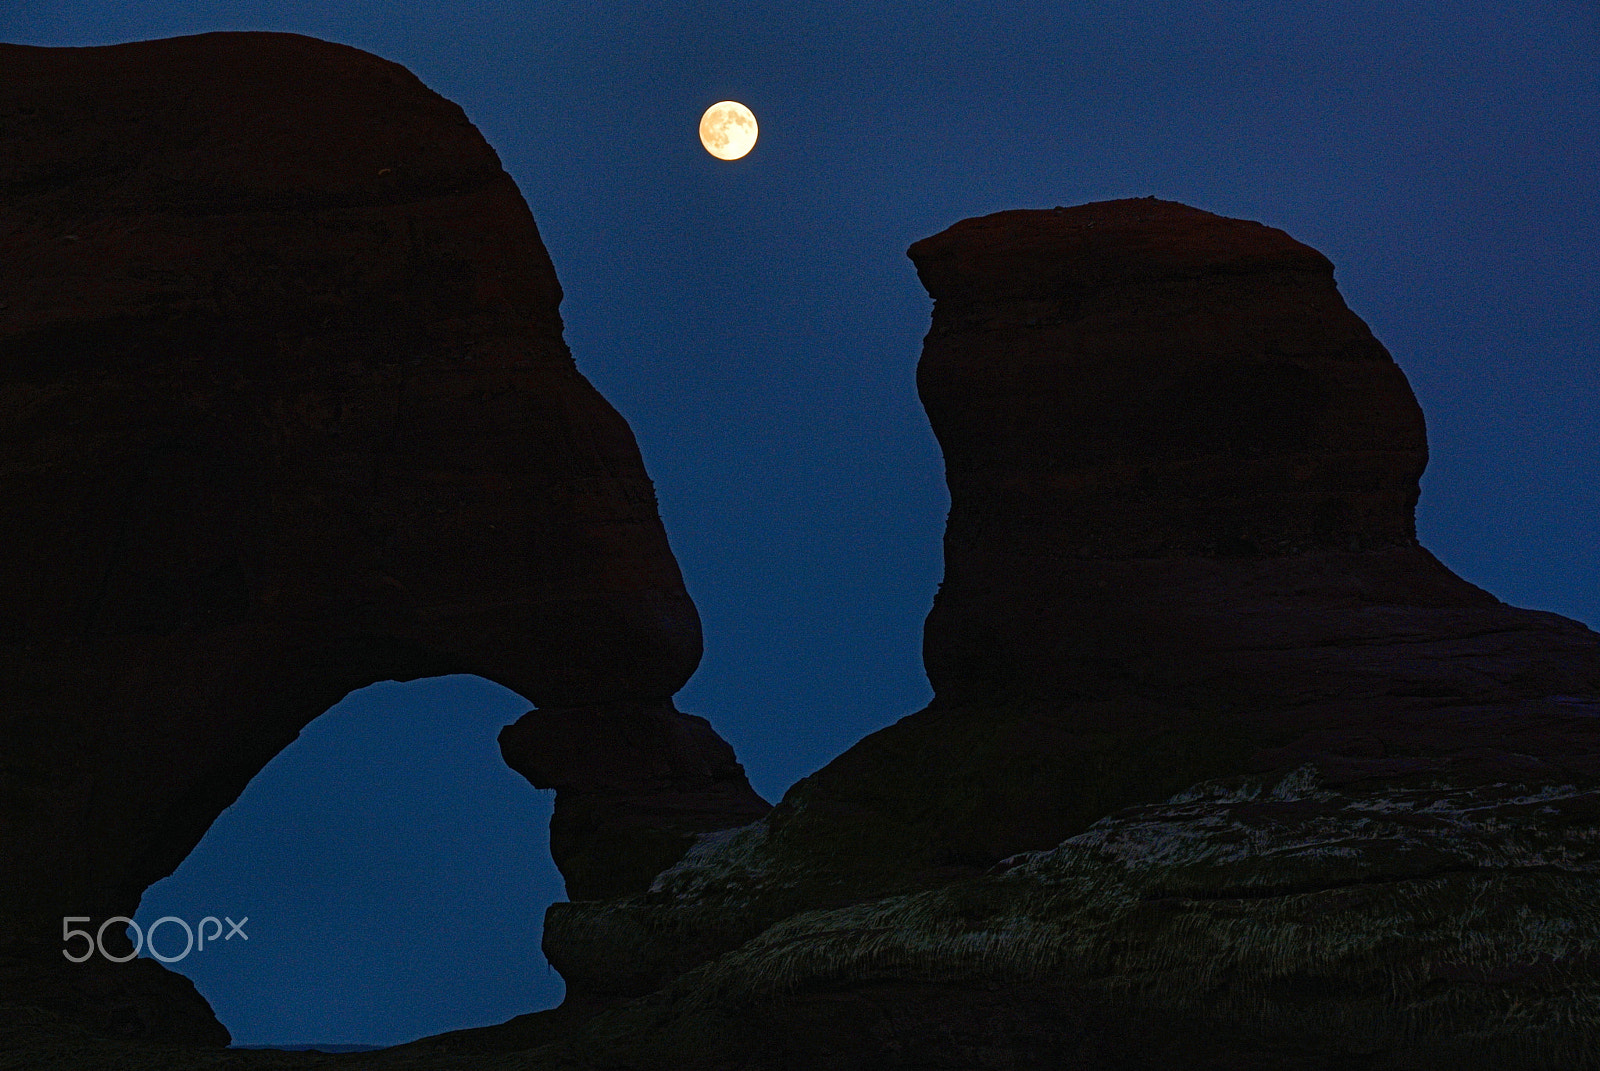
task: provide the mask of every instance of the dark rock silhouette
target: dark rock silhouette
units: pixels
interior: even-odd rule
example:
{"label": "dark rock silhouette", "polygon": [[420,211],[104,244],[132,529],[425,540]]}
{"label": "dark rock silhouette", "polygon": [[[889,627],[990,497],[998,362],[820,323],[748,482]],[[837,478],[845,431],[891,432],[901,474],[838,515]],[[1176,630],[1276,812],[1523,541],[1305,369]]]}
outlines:
{"label": "dark rock silhouette", "polygon": [[642,703],[534,710],[500,732],[504,760],[537,787],[558,791],[551,823],[551,850],[572,901],[599,900],[646,891],[657,874],[678,861],[700,834],[757,820],[771,807],[753,792],[731,747],[716,734],[706,719],[677,712],[668,702],[653,709]]}
{"label": "dark rock silhouette", "polygon": [[[968,219],[909,251],[936,305],[918,376],[952,489],[945,578],[926,627],[933,704],[860,742],[764,812],[724,741],[669,701],[699,658],[699,634],[627,427],[575,371],[560,337],[559,290],[524,204],[463,115],[392,63],[289,34],[222,34],[92,50],[0,47],[0,238],[6,249],[0,331],[5,531],[18,533],[3,579],[5,686],[0,1048],[27,1049],[32,1067],[212,1067],[218,1054],[108,1042],[103,1035],[218,1041],[220,1032],[192,988],[155,966],[73,975],[59,963],[58,916],[128,913],[143,886],[171,869],[254,772],[345,691],[382,678],[473,671],[521,691],[541,707],[501,733],[506,762],[558,795],[551,845],[575,898],[548,913],[544,945],[573,996],[564,1008],[342,1062],[369,1067],[734,1068],[1594,1068],[1599,1050],[1600,636],[1561,616],[1511,608],[1454,575],[1417,543],[1411,515],[1426,454],[1422,417],[1401,372],[1338,294],[1329,261],[1276,229],[1149,198]],[[321,1066],[326,1058],[274,1055],[262,1067]]]}
{"label": "dark rock silhouette", "polygon": [[[559,286],[526,204],[466,115],[399,66],[351,48],[288,34],[224,33],[96,48],[0,48],[0,527],[7,539],[0,598],[4,764],[0,769],[0,1004],[20,998],[115,1035],[226,1040],[188,981],[151,964],[70,966],[61,958],[62,916],[131,916],[145,887],[173,870],[245,784],[309,722],[352,690],[380,680],[475,672],[552,709],[605,755],[610,725],[634,716],[685,742],[648,788],[673,797],[702,790],[702,766],[714,769],[720,795],[670,819],[652,874],[691,831],[748,821],[765,810],[717,734],[669,702],[700,659],[701,636],[629,427],[577,371],[562,338]],[[583,856],[583,882],[607,881],[605,839],[617,823],[648,840],[652,818],[620,802],[561,840]]]}
{"label": "dark rock silhouette", "polygon": [[[1600,1025],[1592,1009],[1600,912],[1593,899],[1600,793],[1600,636],[1558,615],[1511,608],[1453,574],[1416,543],[1411,515],[1426,454],[1421,415],[1398,367],[1337,294],[1330,262],[1280,231],[1149,198],[969,219],[909,250],[936,304],[918,383],[944,452],[952,498],[944,580],[926,626],[925,658],[938,695],[929,708],[867,738],[793,789],[764,821],[705,839],[644,895],[552,909],[545,943],[562,972],[637,999],[602,1016],[588,1033],[633,1055],[622,1066],[914,1066],[1234,1068],[1593,1066]],[[688,1038],[719,1038],[723,1063],[704,1058]]]}

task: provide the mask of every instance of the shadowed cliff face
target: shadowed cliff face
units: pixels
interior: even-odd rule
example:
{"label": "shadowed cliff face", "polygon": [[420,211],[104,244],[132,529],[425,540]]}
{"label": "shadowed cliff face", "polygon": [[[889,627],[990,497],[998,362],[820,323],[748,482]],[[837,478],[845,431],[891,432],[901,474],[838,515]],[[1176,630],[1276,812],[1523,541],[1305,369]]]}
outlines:
{"label": "shadowed cliff face", "polygon": [[[578,372],[561,337],[560,288],[533,221],[511,178],[462,112],[397,65],[347,47],[287,34],[222,33],[99,48],[0,48],[0,527],[8,541],[0,585],[0,653],[5,750],[0,776],[0,952],[60,965],[61,917],[131,915],[145,886],[171,872],[251,777],[309,722],[352,690],[379,680],[474,672],[582,722],[585,709],[641,710],[711,751],[742,822],[765,810],[717,734],[669,703],[701,657],[700,626],[657,517],[654,495],[628,426]],[[7,986],[80,1008],[102,1028],[137,1035],[223,1037],[197,998],[180,1014],[140,995],[145,964],[111,972],[97,996],[80,992],[91,968],[45,984],[7,970]],[[593,728],[586,739],[602,751],[613,741]],[[671,791],[671,770],[650,787]]]}

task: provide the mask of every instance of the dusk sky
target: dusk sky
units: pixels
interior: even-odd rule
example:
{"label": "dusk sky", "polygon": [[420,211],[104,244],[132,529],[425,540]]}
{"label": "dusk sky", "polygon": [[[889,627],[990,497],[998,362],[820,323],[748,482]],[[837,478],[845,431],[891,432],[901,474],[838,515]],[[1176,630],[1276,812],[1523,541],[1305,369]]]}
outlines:
{"label": "dusk sky", "polygon": [[[705,635],[705,659],[676,704],[712,720],[769,801],[868,733],[920,708],[931,695],[920,661],[921,626],[939,579],[946,496],[939,453],[915,394],[914,371],[931,307],[904,249],[961,219],[997,211],[1151,195],[1279,227],[1330,257],[1341,292],[1404,369],[1427,417],[1431,456],[1417,518],[1422,541],[1451,568],[1509,602],[1600,624],[1600,11],[1594,0],[1486,2],[998,2],[652,3],[33,0],[0,6],[0,40],[44,46],[96,45],[223,30],[286,30],[358,47],[405,65],[475,122],[527,199],[565,291],[566,336],[580,368],[632,425]],[[538,951],[541,912],[563,893],[546,848],[550,800],[501,763],[494,735],[530,704],[490,682],[460,677],[364,689],[316,722],[251,784],[174,877],[151,888],[137,918],[249,915],[248,935],[181,962],[239,1043],[392,1042],[556,1005],[563,988]],[[701,111],[724,98],[746,103],[760,122],[760,142],[740,161],[714,160],[695,137]]]}

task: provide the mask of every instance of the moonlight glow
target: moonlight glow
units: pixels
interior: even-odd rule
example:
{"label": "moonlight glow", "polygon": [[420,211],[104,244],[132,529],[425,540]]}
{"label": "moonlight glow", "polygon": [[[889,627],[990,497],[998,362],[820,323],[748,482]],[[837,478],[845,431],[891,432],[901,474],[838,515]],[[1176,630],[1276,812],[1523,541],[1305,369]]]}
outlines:
{"label": "moonlight glow", "polygon": [[712,155],[723,160],[734,160],[745,156],[755,144],[759,132],[753,113],[745,105],[732,101],[724,101],[712,105],[702,116],[699,126],[699,137],[706,150]]}

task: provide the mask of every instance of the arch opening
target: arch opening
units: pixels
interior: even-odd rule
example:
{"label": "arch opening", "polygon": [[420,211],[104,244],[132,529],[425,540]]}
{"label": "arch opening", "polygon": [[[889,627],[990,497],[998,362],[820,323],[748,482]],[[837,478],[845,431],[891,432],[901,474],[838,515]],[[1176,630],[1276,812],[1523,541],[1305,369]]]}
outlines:
{"label": "arch opening", "polygon": [[183,921],[160,923],[141,955],[160,953],[169,968],[190,978],[239,1046],[392,1045],[445,1031],[487,1025],[560,1004],[565,988],[540,951],[544,910],[567,896],[548,849],[554,792],[537,790],[504,763],[496,733],[533,705],[514,692],[480,677],[459,674],[405,682],[383,681],[351,692],[313,721],[257,775],[171,875],[147,888],[134,917],[144,933],[165,917]]}

